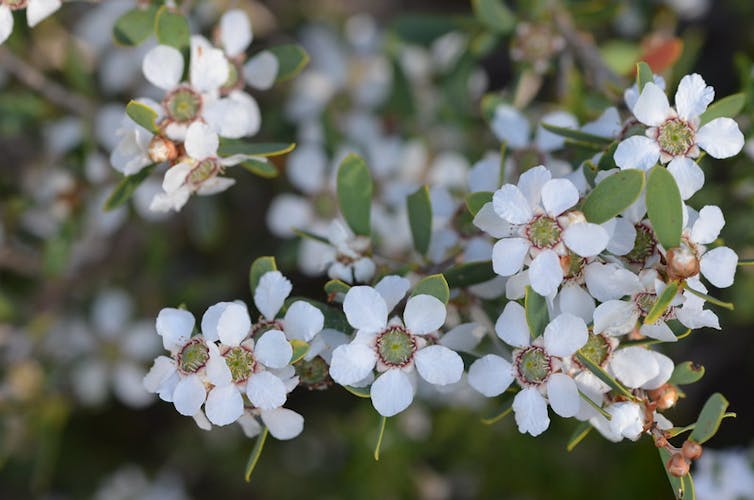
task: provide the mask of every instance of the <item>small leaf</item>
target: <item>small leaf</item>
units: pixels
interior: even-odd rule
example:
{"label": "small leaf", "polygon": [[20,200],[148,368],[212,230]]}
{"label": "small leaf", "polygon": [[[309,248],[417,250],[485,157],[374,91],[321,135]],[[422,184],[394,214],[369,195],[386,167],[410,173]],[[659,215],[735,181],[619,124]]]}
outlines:
{"label": "small leaf", "polygon": [[650,82],[654,82],[654,76],[652,71],[649,65],[645,62],[639,62],[636,66],[636,81],[638,88],[640,94],[643,91],[645,84]]}
{"label": "small leaf", "polygon": [[557,135],[583,143],[594,144],[601,148],[613,142],[613,139],[600,136],[584,132],[578,129],[561,127],[542,122],[539,124],[545,129]]}
{"label": "small leaf", "polygon": [[345,295],[350,290],[351,286],[341,280],[333,279],[325,283],[324,288],[325,293],[329,296],[341,294]]}
{"label": "small leaf", "polygon": [[265,256],[255,259],[250,267],[249,278],[250,287],[252,296],[253,296],[262,276],[268,272],[277,270],[275,258],[270,256]]}
{"label": "small leaf", "polygon": [[471,193],[466,196],[465,201],[467,207],[470,213],[474,216],[478,213],[485,204],[492,201],[493,193],[486,191],[481,191],[479,192]]}
{"label": "small leaf", "polygon": [[126,110],[127,115],[136,123],[148,131],[154,134],[159,134],[159,129],[156,124],[156,121],[158,114],[155,110],[145,104],[135,100],[131,100],[127,105]]}
{"label": "small leaf", "polygon": [[380,428],[378,438],[375,447],[374,453],[374,457],[375,461],[379,461],[380,455],[381,446],[383,439],[386,426],[387,417],[383,416],[381,417]]}
{"label": "small leaf", "polygon": [[613,416],[602,407],[594,401],[586,394],[580,390],[578,392],[581,399],[587,403],[591,407],[596,411],[602,415],[606,420],[611,421]]}
{"label": "small leaf", "polygon": [[615,163],[614,155],[618,145],[619,145],[619,141],[614,141],[606,150],[600,158],[597,167],[600,170],[610,170],[618,167]]}
{"label": "small leaf", "polygon": [[156,165],[149,165],[141,170],[137,173],[129,176],[125,176],[116,186],[106,201],[104,207],[104,211],[110,211],[120,206],[130,199],[133,194],[142,183],[152,172]]}
{"label": "small leaf", "polygon": [[344,385],[343,388],[352,394],[360,398],[368,399],[372,397],[371,396],[369,387],[363,388],[365,387],[356,387]]}
{"label": "small leaf", "polygon": [[729,402],[719,393],[715,393],[706,402],[697,420],[696,425],[689,439],[701,444],[712,438],[716,434],[722,420],[725,416]]}
{"label": "small leaf", "polygon": [[669,383],[677,385],[685,385],[694,383],[701,379],[705,372],[704,367],[690,361],[687,361],[676,365],[668,382]]}
{"label": "small leaf", "polygon": [[432,231],[432,209],[429,190],[426,184],[407,197],[407,204],[408,216],[415,249],[422,255],[426,255],[429,248]]}
{"label": "small leaf", "polygon": [[460,28],[460,24],[455,17],[448,15],[431,14],[424,12],[422,13],[411,13],[397,14],[393,19],[389,26],[390,30],[405,42],[428,46],[432,41],[449,32]]}
{"label": "small leaf", "polygon": [[646,189],[646,196],[647,212],[656,236],[665,249],[669,249],[679,246],[683,220],[683,206],[679,189],[675,180],[668,170],[661,166],[657,165],[649,171]]}
{"label": "small leaf", "polygon": [[710,303],[724,308],[730,310],[734,310],[735,308],[734,304],[729,302],[725,302],[721,300],[708,295],[686,286],[685,289],[690,293]]}
{"label": "small leaf", "polygon": [[480,261],[461,264],[452,267],[448,269],[443,273],[450,288],[461,288],[483,283],[492,279],[497,276],[493,270],[491,261]]}
{"label": "small leaf", "polygon": [[316,234],[311,232],[296,228],[293,228],[293,231],[295,234],[304,238],[310,239],[329,246],[332,246],[332,243],[325,237]]}
{"label": "small leaf", "polygon": [[656,323],[668,308],[678,292],[680,284],[676,281],[670,281],[662,292],[656,299],[654,303],[648,312],[642,324],[649,325]]}
{"label": "small leaf", "polygon": [[155,32],[157,39],[160,44],[171,46],[181,51],[188,51],[190,44],[190,28],[186,17],[174,11],[170,10],[167,6],[163,6],[158,10],[155,21]]}
{"label": "small leaf", "polygon": [[415,287],[411,295],[412,297],[417,295],[426,294],[434,296],[447,305],[450,296],[448,283],[442,274],[434,274],[426,277],[419,281]]}
{"label": "small leaf", "polygon": [[515,25],[516,19],[512,11],[506,6],[502,0],[472,0],[472,5],[474,13],[479,21],[491,30],[497,33],[505,34],[511,32]]}
{"label": "small leaf", "polygon": [[250,143],[242,140],[234,139],[230,139],[222,138],[218,150],[218,154],[223,157],[231,156],[236,154],[252,156],[269,157],[284,155],[292,151],[296,145],[295,143]]}
{"label": "small leaf", "polygon": [[628,389],[598,365],[593,362],[579,351],[576,354],[578,361],[587,369],[618,393],[628,398],[633,401],[636,399]]}
{"label": "small leaf", "polygon": [[305,49],[300,45],[296,44],[287,44],[272,47],[267,50],[273,54],[277,59],[279,64],[277,76],[275,82],[281,82],[290,79],[297,75],[309,63],[309,56]]}
{"label": "small leaf", "polygon": [[297,339],[293,339],[289,341],[293,348],[293,352],[292,357],[289,364],[293,365],[302,359],[309,352],[310,346],[307,342]]}
{"label": "small leaf", "polygon": [[340,209],[349,226],[356,235],[369,236],[371,231],[370,220],[370,213],[372,200],[373,184],[368,167],[361,157],[352,153],[347,156],[341,163],[337,175],[337,193]]}
{"label": "small leaf", "polygon": [[676,499],[682,499],[686,500],[684,493],[684,485],[681,478],[675,476],[670,473],[667,468],[667,464],[671,457],[671,453],[665,448],[658,448],[659,453],[663,468],[665,471]]}
{"label": "small leaf", "polygon": [[746,95],[743,93],[736,93],[721,99],[710,105],[705,112],[700,115],[700,127],[716,118],[725,117],[733,118],[739,114],[746,104]]}
{"label": "small leaf", "polygon": [[138,45],[144,41],[153,33],[154,27],[154,22],[158,9],[156,6],[150,6],[146,8],[137,8],[130,10],[119,17],[116,21],[113,28],[113,39],[116,44],[126,46],[133,46]]}
{"label": "small leaf", "polygon": [[585,199],[582,208],[583,213],[588,221],[597,224],[601,224],[620,214],[638,199],[644,186],[644,172],[636,169],[627,169],[608,176],[599,183]]}
{"label": "small leaf", "polygon": [[549,321],[549,315],[545,298],[538,294],[529,286],[526,286],[525,297],[524,303],[526,319],[532,338],[538,337],[542,335]]}
{"label": "small leaf", "polygon": [[577,445],[581,443],[591,431],[593,427],[591,425],[588,421],[584,421],[579,424],[571,435],[567,443],[566,449],[569,452],[573,451]]}
{"label": "small leaf", "polygon": [[240,163],[240,166],[253,174],[263,178],[273,178],[278,176],[279,172],[275,165],[271,162],[250,158]]}
{"label": "small leaf", "polygon": [[252,474],[259,460],[269,432],[267,427],[263,426],[257,439],[247,462],[244,478],[246,482],[249,482]]}

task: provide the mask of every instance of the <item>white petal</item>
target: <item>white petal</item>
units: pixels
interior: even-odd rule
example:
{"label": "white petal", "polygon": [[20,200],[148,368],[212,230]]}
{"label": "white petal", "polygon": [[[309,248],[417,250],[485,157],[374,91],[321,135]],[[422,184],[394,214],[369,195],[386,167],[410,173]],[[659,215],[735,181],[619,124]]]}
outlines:
{"label": "white petal", "polygon": [[165,192],[170,194],[178,192],[185,184],[187,176],[191,172],[192,167],[189,163],[181,162],[169,168],[165,174],[162,185]]}
{"label": "white petal", "polygon": [[381,295],[385,302],[387,307],[387,311],[392,311],[395,307],[404,297],[410,287],[410,281],[403,277],[395,275],[390,275],[382,278],[375,286],[376,291]]}
{"label": "white petal", "polygon": [[188,341],[192,334],[195,322],[193,315],[189,312],[184,310],[172,308],[163,308],[159,313],[156,322],[156,328],[157,332],[162,338],[164,348],[172,352],[180,348]]}
{"label": "white petal", "polygon": [[561,357],[570,357],[588,341],[588,332],[587,327],[583,319],[568,313],[562,313],[547,325],[544,331],[544,347],[548,354]]}
{"label": "white petal", "polygon": [[700,269],[702,274],[710,283],[719,288],[726,288],[733,284],[738,258],[737,254],[728,247],[719,247],[705,253],[700,260]]}
{"label": "white petal", "polygon": [[26,14],[29,27],[33,27],[60,8],[62,4],[61,0],[30,0],[28,4]]}
{"label": "white petal", "polygon": [[246,393],[249,399],[254,406],[263,410],[269,410],[277,408],[285,404],[287,391],[285,385],[278,377],[267,371],[262,371],[251,375],[248,381],[246,389]]}
{"label": "white petal", "polygon": [[587,123],[581,127],[581,130],[587,133],[598,136],[611,139],[615,138],[620,133],[622,126],[621,119],[617,109],[614,107],[609,107],[597,118],[599,119]]}
{"label": "white petal", "polygon": [[707,86],[702,77],[698,74],[693,74],[684,76],[679,83],[675,96],[675,104],[679,117],[685,120],[689,120],[700,116],[707,108],[714,98],[714,90],[711,86]]}
{"label": "white petal", "polygon": [[703,187],[705,178],[703,172],[696,162],[686,157],[675,158],[668,164],[667,169],[673,176],[679,188],[683,200],[686,200]]}
{"label": "white petal", "polygon": [[143,382],[144,386],[149,392],[154,393],[160,392],[162,384],[172,376],[176,371],[176,365],[174,360],[166,356],[160,356],[155,359],[152,367],[144,377]]}
{"label": "white petal", "polygon": [[257,308],[268,321],[274,319],[290,293],[292,289],[291,282],[278,271],[271,271],[264,274],[259,281],[254,293],[254,301]]}
{"label": "white petal", "polygon": [[530,126],[528,120],[521,112],[509,105],[499,105],[495,110],[491,123],[491,127],[496,137],[502,142],[506,142],[508,146],[513,149],[520,149],[526,147],[529,142]]}
{"label": "white petal", "polygon": [[207,124],[200,122],[194,122],[188,128],[184,145],[187,153],[191,157],[199,160],[207,158],[216,157],[219,144],[219,139],[217,135]]}
{"label": "white petal", "polygon": [[591,295],[599,301],[606,301],[620,298],[626,295],[630,295],[642,289],[643,288],[637,276],[629,270],[623,268],[616,264],[604,264],[595,262],[586,266],[585,271],[585,279],[587,287]]}
{"label": "white petal", "polygon": [[493,354],[488,354],[478,359],[470,366],[468,374],[468,382],[472,387],[486,397],[494,397],[503,393],[510,385],[514,381],[513,373],[513,369],[510,363],[501,357]]}
{"label": "white petal", "polygon": [[[565,143],[565,138],[546,129],[541,125],[537,127],[535,138],[535,143],[539,151],[548,152],[562,148]],[[570,129],[578,129],[578,121],[572,114],[562,111],[556,111],[547,114],[542,117],[541,122],[554,126]]]}
{"label": "white petal", "polygon": [[198,428],[205,431],[208,431],[212,429],[212,425],[209,421],[205,415],[203,411],[200,410],[192,416]]}
{"label": "white petal", "polygon": [[630,402],[622,402],[610,405],[607,410],[612,416],[609,425],[611,431],[619,436],[634,440],[638,439],[643,430],[644,418],[644,413],[638,404]]}
{"label": "white petal", "polygon": [[251,321],[246,306],[236,303],[230,303],[222,312],[218,318],[217,327],[217,332],[219,340],[226,345],[233,346],[239,345],[249,334],[251,329]]}
{"label": "white petal", "polygon": [[191,39],[190,79],[192,87],[198,91],[204,93],[214,92],[219,88],[228,80],[229,74],[229,63],[223,54],[222,50],[214,48],[207,40],[200,36],[194,35]]}
{"label": "white petal", "polygon": [[616,217],[602,224],[602,227],[605,228],[609,235],[609,240],[607,246],[607,250],[613,254],[620,256],[628,254],[633,248],[635,244],[636,234],[636,228],[629,220],[623,217]]}
{"label": "white petal", "polygon": [[327,176],[330,161],[323,147],[318,143],[311,143],[299,146],[287,156],[286,167],[286,173],[291,183],[295,188],[304,193],[311,196],[318,195],[320,191],[326,188]]}
{"label": "white petal", "polygon": [[660,320],[657,323],[648,325],[646,324],[641,326],[640,333],[645,336],[666,342],[674,342],[678,340],[668,325],[664,321]]}
{"label": "white petal", "polygon": [[612,361],[610,363],[610,369],[620,381],[630,388],[637,388],[648,382],[658,375],[659,371],[659,366],[657,361],[652,352],[645,348],[636,346],[619,349],[614,353]]}
{"label": "white petal", "polygon": [[550,420],[547,413],[547,404],[544,398],[536,388],[527,388],[516,394],[513,404],[513,409],[515,413],[515,419],[520,433],[528,433],[533,436],[537,436],[546,430],[549,426]]}
{"label": "white petal", "polygon": [[413,335],[424,335],[438,330],[445,322],[447,311],[444,303],[435,297],[430,295],[422,294],[411,297],[407,302],[404,313],[404,321],[407,328]]}
{"label": "white petal", "polygon": [[398,369],[390,369],[377,378],[372,385],[370,391],[373,406],[380,414],[386,417],[391,417],[407,408],[413,400],[414,390],[412,385],[406,373]]}
{"label": "white petal", "polygon": [[352,385],[366,378],[372,371],[377,361],[377,357],[373,348],[361,343],[352,343],[339,346],[333,351],[330,368],[330,374],[334,381],[342,385]]}
{"label": "white petal", "polygon": [[445,385],[455,383],[460,380],[464,370],[464,366],[463,361],[457,353],[442,345],[432,345],[421,349],[416,354],[415,361],[417,370],[423,379],[432,384],[439,385]]}
{"label": "white petal", "polygon": [[593,328],[595,334],[604,333],[609,335],[618,336],[626,334],[630,332],[635,328],[639,313],[632,302],[617,300],[608,300],[597,307],[594,312],[594,323]]}
{"label": "white petal", "polygon": [[513,226],[509,223],[501,218],[494,210],[492,202],[488,202],[482,206],[475,216],[473,220],[474,225],[494,238],[501,238],[510,236],[513,232]]}
{"label": "white petal", "polygon": [[[281,238],[290,238],[296,235],[292,229],[308,227],[313,216],[312,209],[308,199],[287,193],[275,197],[270,204],[267,211],[266,220],[267,226],[273,234]],[[306,239],[299,254],[303,254],[307,244],[310,240]]]}
{"label": "white petal", "polygon": [[632,110],[636,118],[645,125],[656,126],[660,125],[670,114],[670,106],[667,97],[662,89],[653,82],[648,82],[644,87]]}
{"label": "white petal", "polygon": [[324,328],[324,315],[318,308],[304,301],[295,301],[288,309],[283,321],[285,332],[289,338],[301,340],[308,342],[318,333]]}
{"label": "white petal", "polygon": [[597,224],[586,222],[570,224],[563,233],[563,239],[567,247],[581,257],[590,257],[598,255],[606,248],[610,238],[608,232],[601,226]]}
{"label": "white petal", "polygon": [[228,384],[228,385],[216,387],[209,392],[205,405],[206,417],[214,424],[220,426],[231,424],[240,418],[244,411],[243,399],[241,394],[234,384]]}
{"label": "white petal", "polygon": [[539,294],[546,297],[551,295],[556,292],[563,279],[563,272],[558,255],[553,250],[546,250],[539,253],[529,266],[529,278],[531,282],[532,289]]}
{"label": "white petal", "polygon": [[14,24],[13,15],[10,9],[5,5],[0,5],[0,44],[2,44],[10,35],[12,33]]}
{"label": "white petal", "polygon": [[261,426],[255,417],[246,411],[238,420],[238,422],[241,427],[243,432],[246,437],[252,438],[258,435],[261,430]]}
{"label": "white petal", "polygon": [[494,210],[501,218],[510,223],[515,224],[523,224],[528,222],[532,219],[533,214],[528,201],[519,188],[510,184],[506,184],[494,193],[492,202]]}
{"label": "white petal", "polygon": [[530,330],[526,320],[524,307],[513,301],[509,301],[495,323],[495,330],[499,338],[508,344],[514,347],[521,347],[528,346],[530,342]]}
{"label": "white petal", "polygon": [[254,349],[255,358],[267,367],[272,368],[281,368],[285,366],[290,362],[293,353],[291,344],[286,339],[284,333],[278,330],[269,330],[262,335],[256,343]]}
{"label": "white petal", "polygon": [[279,69],[279,61],[270,51],[263,51],[252,57],[244,66],[243,71],[245,81],[251,86],[260,90],[265,90],[271,88],[277,77]]}
{"label": "white petal", "polygon": [[210,342],[206,344],[209,351],[209,358],[205,366],[207,381],[216,386],[227,385],[232,382],[232,375],[224,357],[220,354],[219,349],[215,343]]}
{"label": "white petal", "polygon": [[498,241],[493,247],[492,258],[493,269],[496,274],[503,276],[509,276],[513,275],[521,270],[530,247],[530,243],[525,238],[506,238]]}
{"label": "white petal", "polygon": [[738,127],[738,124],[732,118],[716,118],[703,126],[696,134],[696,142],[711,156],[715,158],[729,158],[738,154],[744,146],[744,137]]}
{"label": "white petal", "polygon": [[552,175],[548,168],[542,165],[538,165],[524,172],[520,177],[517,184],[518,188],[527,200],[531,209],[535,210],[540,204],[543,186],[551,179]]}
{"label": "white petal", "polygon": [[253,35],[251,26],[248,17],[244,11],[239,9],[233,9],[226,12],[221,18],[219,24],[220,39],[227,55],[233,57],[243,53],[252,41]]}
{"label": "white petal", "polygon": [[486,328],[482,325],[477,323],[472,322],[458,325],[454,327],[440,338],[439,344],[449,348],[454,351],[469,352],[473,351],[483,338],[486,332]]}
{"label": "white petal", "polygon": [[558,295],[558,305],[560,312],[570,313],[581,318],[586,322],[591,322],[595,309],[595,301],[584,288],[576,284],[567,283],[563,286]]}
{"label": "white petal", "polygon": [[541,193],[542,203],[547,213],[552,217],[556,217],[575,205],[579,199],[579,192],[572,182],[566,179],[552,179],[543,185]]}
{"label": "white petal", "polygon": [[303,431],[304,419],[301,415],[291,410],[284,408],[278,408],[273,410],[263,410],[261,413],[262,420],[272,436],[279,440],[287,440],[295,438]]}
{"label": "white petal", "polygon": [[217,325],[221,315],[231,302],[221,302],[211,306],[207,309],[202,317],[201,324],[201,330],[205,339],[210,342],[214,342],[219,340]]}
{"label": "white petal", "polygon": [[353,286],[347,293],[344,299],[343,308],[345,314],[348,321],[354,328],[371,332],[377,332],[385,328],[387,321],[388,312],[386,302],[379,293],[374,288],[366,286]]}
{"label": "white petal", "polygon": [[562,373],[555,373],[549,376],[547,383],[547,397],[551,407],[557,414],[563,417],[568,418],[575,416],[578,412],[580,407],[580,397],[578,392],[578,388],[574,380],[570,377]]}
{"label": "white petal", "polygon": [[204,385],[199,376],[194,374],[182,378],[178,383],[173,394],[173,402],[177,411],[181,414],[187,416],[192,416],[198,412],[206,397],[206,390]]}
{"label": "white petal", "polygon": [[[228,97],[218,99],[207,104],[203,110],[203,117],[212,129],[222,137],[231,138],[239,138],[254,135],[259,131],[261,124],[261,114],[256,100],[248,94],[239,90],[234,90]],[[241,157],[235,160],[234,164],[240,163],[239,159],[246,159]],[[227,165],[228,161],[223,162]]]}
{"label": "white petal", "polygon": [[142,65],[142,70],[145,77],[152,84],[164,90],[170,90],[180,82],[183,73],[184,65],[183,57],[179,51],[172,47],[164,45],[158,45],[149,51],[145,56]]}
{"label": "white petal", "polygon": [[669,357],[655,351],[651,351],[659,367],[659,371],[656,377],[646,383],[641,387],[644,389],[652,390],[658,388],[665,384],[670,378],[675,367],[674,362]]}
{"label": "white petal", "polygon": [[628,138],[620,142],[614,153],[614,158],[616,165],[622,169],[633,169],[648,170],[656,164],[660,156],[660,150],[659,146],[655,141],[644,136],[636,135]]}
{"label": "white petal", "polygon": [[701,244],[707,244],[711,243],[717,239],[721,230],[725,226],[725,221],[722,212],[719,207],[713,205],[709,205],[703,207],[699,212],[699,216],[692,226],[691,237],[693,242]]}

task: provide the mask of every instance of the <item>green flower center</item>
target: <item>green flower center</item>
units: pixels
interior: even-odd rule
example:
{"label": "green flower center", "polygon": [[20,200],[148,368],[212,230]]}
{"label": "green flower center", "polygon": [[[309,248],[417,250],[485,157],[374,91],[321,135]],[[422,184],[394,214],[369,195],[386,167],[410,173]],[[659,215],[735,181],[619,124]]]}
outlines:
{"label": "green flower center", "polygon": [[656,242],[652,230],[644,224],[635,224],[636,234],[635,244],[632,250],[624,257],[628,262],[636,264],[645,264],[648,259],[652,256],[656,248]]}
{"label": "green flower center", "polygon": [[220,171],[220,167],[215,159],[204,159],[197,164],[189,173],[187,177],[187,182],[195,186],[199,186],[204,182],[213,177]]}
{"label": "green flower center", "polygon": [[552,371],[552,366],[551,357],[547,355],[542,347],[536,346],[530,346],[514,352],[514,363],[516,370],[516,378],[522,386],[538,386],[545,382],[548,378]]}
{"label": "green flower center", "polygon": [[656,294],[651,293],[647,292],[640,292],[634,296],[634,301],[637,307],[639,308],[643,315],[646,315],[652,308],[656,302],[657,298]]}
{"label": "green flower center", "polygon": [[188,342],[182,349],[178,356],[178,366],[181,371],[187,374],[195,373],[205,365],[209,358],[209,352],[208,348],[202,339],[197,338]]}
{"label": "green flower center", "polygon": [[590,361],[596,365],[604,367],[612,353],[613,348],[610,342],[606,336],[602,334],[590,334],[587,343],[580,349],[580,353]]}
{"label": "green flower center", "polygon": [[163,101],[163,106],[169,118],[178,123],[186,123],[194,121],[200,114],[202,107],[202,97],[192,89],[188,87],[180,87],[167,94]]}
{"label": "green flower center", "polygon": [[688,123],[683,120],[676,118],[668,120],[659,127],[657,141],[663,151],[672,156],[681,156],[686,154],[694,146],[695,131]]}
{"label": "green flower center", "polygon": [[529,223],[526,229],[526,235],[534,247],[542,249],[545,248],[552,248],[560,242],[561,232],[561,227],[555,219],[543,215],[537,217]]}
{"label": "green flower center", "polygon": [[330,383],[329,372],[329,368],[323,357],[317,356],[309,361],[302,360],[294,365],[295,370],[301,384],[311,389],[325,389]]}
{"label": "green flower center", "polygon": [[224,356],[226,363],[230,370],[233,381],[237,383],[245,381],[253,373],[255,366],[255,360],[252,352],[240,346],[236,346],[227,351]]}
{"label": "green flower center", "polygon": [[410,362],[417,348],[416,341],[413,336],[403,328],[395,326],[390,328],[379,335],[376,344],[378,354],[384,364],[393,367],[400,367],[404,366]]}

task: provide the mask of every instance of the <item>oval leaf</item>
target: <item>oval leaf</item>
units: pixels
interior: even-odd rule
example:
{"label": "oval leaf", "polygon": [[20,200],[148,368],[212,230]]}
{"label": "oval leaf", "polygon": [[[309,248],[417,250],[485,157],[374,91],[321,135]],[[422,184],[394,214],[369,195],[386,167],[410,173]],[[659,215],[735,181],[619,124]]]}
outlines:
{"label": "oval leaf", "polygon": [[242,140],[222,138],[218,148],[218,154],[224,157],[238,154],[251,156],[270,157],[277,156],[289,153],[295,148],[296,143],[249,143]]}
{"label": "oval leaf", "polygon": [[309,55],[303,47],[297,44],[288,44],[273,47],[267,50],[277,58],[279,64],[277,76],[275,81],[279,82],[287,80],[297,75],[309,63]]}
{"label": "oval leaf", "polygon": [[432,209],[428,187],[425,185],[407,197],[407,202],[408,216],[415,249],[422,255],[426,255],[429,248],[432,230]]}
{"label": "oval leaf", "polygon": [[537,293],[528,285],[525,292],[525,301],[524,303],[526,319],[532,338],[538,337],[542,335],[549,321],[549,315],[545,298]]}
{"label": "oval leaf", "polygon": [[696,425],[689,439],[701,444],[712,438],[716,433],[725,414],[729,403],[720,393],[715,393],[706,402],[697,420]]}
{"label": "oval leaf", "polygon": [[127,105],[126,110],[127,115],[136,123],[148,131],[154,134],[158,134],[159,130],[156,124],[156,120],[158,115],[156,111],[145,104],[135,100],[131,100]]}
{"label": "oval leaf", "polygon": [[138,45],[148,38],[152,34],[154,29],[155,17],[159,9],[153,5],[146,8],[136,8],[129,11],[120,16],[116,21],[113,28],[113,39],[116,44],[126,46],[133,46]]}
{"label": "oval leaf", "polygon": [[466,287],[485,282],[491,280],[497,276],[493,270],[491,261],[481,261],[479,262],[472,262],[458,265],[450,268],[443,273],[450,288],[459,288]]}
{"label": "oval leaf", "polygon": [[539,124],[547,130],[557,135],[580,142],[581,143],[594,144],[600,146],[600,148],[611,143],[613,139],[590,134],[577,129],[561,127],[542,122]]}
{"label": "oval leaf", "polygon": [[470,213],[474,216],[478,213],[485,204],[492,201],[493,193],[486,191],[482,191],[478,192],[472,193],[466,196],[465,201],[467,207]]}
{"label": "oval leaf", "polygon": [[587,220],[597,224],[601,224],[620,214],[638,199],[644,186],[644,172],[636,169],[626,169],[604,178],[585,199],[582,210]]}
{"label": "oval leaf", "polygon": [[275,258],[270,256],[263,256],[265,257],[260,257],[254,260],[250,268],[249,277],[249,282],[252,296],[253,296],[260,279],[265,273],[277,270]]}
{"label": "oval leaf", "polygon": [[124,177],[114,189],[106,201],[104,207],[104,211],[110,211],[124,204],[133,194],[139,186],[151,173],[154,169],[156,165],[150,165],[133,175]]}
{"label": "oval leaf", "polygon": [[508,33],[513,29],[516,21],[512,11],[504,4],[502,0],[473,0],[472,3],[474,13],[479,21],[492,31],[503,34]]}
{"label": "oval leaf", "polygon": [[417,295],[426,294],[434,296],[447,305],[450,296],[448,283],[442,274],[434,274],[426,277],[419,281],[415,287],[411,295],[412,297]]}
{"label": "oval leaf", "polygon": [[155,32],[158,42],[161,44],[170,46],[182,51],[188,51],[190,44],[190,30],[187,18],[176,12],[170,10],[167,6],[163,6],[158,10],[155,22]]}
{"label": "oval leaf", "polygon": [[679,246],[683,220],[682,212],[683,206],[678,186],[674,178],[664,167],[657,165],[650,170],[647,180],[646,195],[647,212],[658,240],[666,250]]}
{"label": "oval leaf", "polygon": [[739,114],[746,104],[746,95],[743,93],[736,93],[721,99],[710,105],[705,112],[700,115],[700,126],[701,126],[717,118],[724,117],[728,117],[732,118]]}
{"label": "oval leaf", "polygon": [[278,171],[276,167],[273,163],[252,158],[244,161],[239,165],[253,174],[263,178],[273,178],[278,175]]}
{"label": "oval leaf", "polygon": [[349,226],[356,235],[370,236],[370,215],[373,187],[371,176],[368,167],[361,157],[352,153],[347,156],[340,165],[337,176],[337,194],[341,212]]}
{"label": "oval leaf", "polygon": [[675,281],[671,281],[656,299],[650,310],[648,312],[643,323],[646,325],[654,324],[665,312],[676,295],[679,289],[679,282]]}
{"label": "oval leaf", "polygon": [[642,61],[642,62],[637,63],[636,70],[636,81],[640,94],[643,89],[646,83],[654,82],[654,78],[653,71],[647,63]]}
{"label": "oval leaf", "polygon": [[702,378],[705,372],[705,370],[703,366],[690,361],[687,361],[676,365],[668,382],[672,384],[681,385],[687,385],[696,382]]}

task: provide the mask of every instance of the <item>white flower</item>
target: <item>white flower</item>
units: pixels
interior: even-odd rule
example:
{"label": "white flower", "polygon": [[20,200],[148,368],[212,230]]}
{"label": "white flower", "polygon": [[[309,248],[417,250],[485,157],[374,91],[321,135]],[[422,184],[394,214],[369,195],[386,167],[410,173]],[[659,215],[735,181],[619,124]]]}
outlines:
{"label": "white flower", "polygon": [[648,170],[658,162],[668,163],[667,167],[677,182],[683,199],[688,199],[704,185],[704,174],[692,158],[697,158],[701,147],[713,158],[726,158],[736,155],[743,148],[744,138],[735,121],[730,118],[717,118],[699,128],[699,117],[707,108],[714,98],[714,90],[706,84],[699,74],[685,75],[679,84],[675,97],[676,110],[671,107],[663,90],[653,82],[647,83],[631,109],[637,119],[648,127],[645,136],[631,136],[618,145],[614,157],[616,163],[621,169],[632,168]]}
{"label": "white flower", "polygon": [[25,7],[28,27],[33,27],[59,9],[62,4],[62,0],[28,0],[28,2],[17,0],[8,0],[0,2],[0,45],[9,37],[13,30],[14,21],[12,11]]}
{"label": "white flower", "polygon": [[375,367],[380,374],[372,383],[370,393],[373,405],[382,416],[392,416],[406,409],[411,403],[415,394],[414,382],[409,375],[415,368],[421,377],[430,384],[439,385],[451,384],[459,381],[463,372],[463,362],[458,354],[443,345],[428,345],[427,336],[434,333],[444,324],[446,316],[445,305],[435,297],[428,295],[416,295],[409,299],[404,310],[403,323],[397,317],[388,322],[388,314],[403,298],[409,286],[408,281],[402,278],[392,276],[384,278],[375,288],[364,286],[353,286],[346,295],[343,305],[348,322],[358,331],[352,342],[338,347],[333,351],[330,373],[334,381],[342,385],[354,385],[361,384],[370,377]]}
{"label": "white flower", "polygon": [[[115,134],[119,139],[110,156],[110,162],[114,168],[125,175],[132,175],[137,173],[147,166],[153,163],[149,153],[149,147],[154,135],[136,123],[124,113],[120,125]],[[162,109],[158,104],[150,99],[142,98],[138,100],[157,112],[157,120],[162,119]]]}

